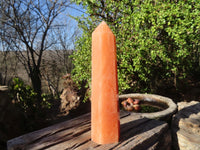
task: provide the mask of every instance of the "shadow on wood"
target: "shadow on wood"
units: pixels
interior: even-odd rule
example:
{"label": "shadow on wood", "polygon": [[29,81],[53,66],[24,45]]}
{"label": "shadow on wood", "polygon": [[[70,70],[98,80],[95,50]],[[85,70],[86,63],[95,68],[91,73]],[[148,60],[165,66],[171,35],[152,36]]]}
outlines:
{"label": "shadow on wood", "polygon": [[128,113],[121,113],[120,126],[121,131],[120,140],[118,143],[99,145],[91,141],[90,134],[91,134],[90,129],[91,124],[90,119],[90,113],[81,116],[77,118],[60,123],[28,134],[23,135],[19,137],[12,139],[7,142],[8,150],[25,149],[60,149],[58,150],[67,149],[74,149],[78,150],[91,149],[100,149],[98,150],[107,149],[125,149],[123,150],[131,149],[135,149],[140,150],[152,148],[157,150],[162,149],[171,149],[171,137],[170,133],[168,129],[168,124],[164,122],[156,120],[149,119],[138,116],[137,115],[133,116]]}

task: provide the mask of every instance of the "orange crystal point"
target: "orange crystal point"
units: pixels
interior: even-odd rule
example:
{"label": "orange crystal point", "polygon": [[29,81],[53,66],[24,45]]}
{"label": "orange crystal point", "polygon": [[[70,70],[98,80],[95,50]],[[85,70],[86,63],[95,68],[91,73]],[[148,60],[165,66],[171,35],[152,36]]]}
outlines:
{"label": "orange crystal point", "polygon": [[119,130],[120,126],[119,119],[118,96],[118,91],[117,70],[116,47],[115,37],[108,25],[103,21],[94,31],[92,34],[92,84],[91,105],[92,109],[91,110],[91,137],[92,141],[97,142],[95,143],[102,144],[115,143],[119,141]]}
{"label": "orange crystal point", "polygon": [[105,21],[102,21],[95,29],[93,32],[93,34],[97,32],[102,32],[100,33],[104,32],[102,33],[107,32],[111,32],[113,34],[111,30],[108,25],[107,25]]}

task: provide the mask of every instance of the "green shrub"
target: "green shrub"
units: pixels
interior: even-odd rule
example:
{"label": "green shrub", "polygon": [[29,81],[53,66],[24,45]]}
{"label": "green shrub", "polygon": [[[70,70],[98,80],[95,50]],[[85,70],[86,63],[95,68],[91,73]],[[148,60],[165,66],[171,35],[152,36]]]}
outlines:
{"label": "green shrub", "polygon": [[[20,108],[24,113],[30,113],[30,114],[35,112],[36,111],[40,111],[36,104],[37,95],[34,91],[29,85],[25,85],[23,81],[24,80],[22,80],[18,78],[13,78],[13,81],[10,87],[10,95],[16,106]],[[50,109],[51,107],[51,103],[48,101],[53,98],[52,97],[51,95],[43,93],[41,96],[42,97],[42,101],[41,104],[42,108],[46,108]]]}
{"label": "green shrub", "polygon": [[171,1],[167,0],[163,1],[145,0],[146,1],[141,0],[129,1],[125,0],[119,1],[112,1],[108,0],[104,1],[93,1],[89,0],[83,1],[77,1],[77,3],[83,5],[87,10],[86,12],[88,16],[77,19],[83,30],[83,36],[77,41],[76,46],[77,52],[73,54],[73,59],[75,67],[72,73],[74,80],[80,85],[85,81],[87,82],[86,86],[88,87],[91,81],[91,34],[97,24],[103,20],[106,21],[112,30],[116,37],[117,47],[118,75],[119,91],[120,93],[131,92],[155,92],[161,86],[167,84],[172,84],[177,87],[178,82],[188,76],[193,76],[200,71],[200,41],[200,3],[194,0],[180,1]]}
{"label": "green shrub", "polygon": [[37,92],[36,94],[33,89],[29,86],[24,84],[24,83],[21,79],[17,78],[13,78],[13,82],[10,88],[10,95],[15,104],[16,105],[25,112],[32,110],[32,111],[35,110],[36,104],[35,106],[37,96]]}

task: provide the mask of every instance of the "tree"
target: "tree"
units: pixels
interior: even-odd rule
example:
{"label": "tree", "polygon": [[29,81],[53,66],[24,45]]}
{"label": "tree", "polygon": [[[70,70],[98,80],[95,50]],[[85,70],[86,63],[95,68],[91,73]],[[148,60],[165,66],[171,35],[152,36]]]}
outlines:
{"label": "tree", "polygon": [[1,24],[1,36],[4,41],[10,46],[13,51],[15,51],[18,57],[23,64],[31,80],[34,91],[37,93],[37,105],[40,106],[41,98],[41,72],[40,70],[43,53],[46,50],[56,43],[56,39],[51,38],[50,32],[56,24],[56,20],[65,10],[71,3],[67,0],[43,0],[45,1],[39,0],[3,0],[0,2]]}
{"label": "tree", "polygon": [[14,54],[10,52],[10,48],[9,45],[8,45],[1,39],[1,35],[0,38],[0,46],[2,49],[0,51],[0,65],[1,63],[0,68],[0,85],[8,85],[12,75],[14,76],[16,75],[16,71],[18,66],[17,66],[19,61],[16,58],[15,60],[15,55],[12,55]]}
{"label": "tree", "polygon": [[[56,55],[57,53],[58,58],[57,60],[60,64],[61,65],[65,67],[65,73],[71,73],[72,68],[73,70],[73,65],[70,57],[69,57],[73,52],[75,49],[75,42],[80,36],[80,30],[75,26],[71,24],[69,24],[68,28],[61,28],[63,29],[58,28],[56,31],[57,36],[58,35],[57,39],[59,43],[60,44],[55,45],[53,49],[55,49]],[[75,32],[71,32],[71,34],[69,37],[69,30],[73,30]]]}
{"label": "tree", "polygon": [[42,60],[41,71],[42,76],[51,94],[59,96],[59,91],[61,91],[61,87],[63,88],[60,83],[62,82],[61,77],[62,76],[72,72],[71,71],[73,67],[72,60],[70,57],[74,50],[74,43],[75,41],[78,37],[80,32],[77,27],[72,24],[71,20],[68,20],[68,24],[65,26],[59,26],[55,27],[53,31],[54,39],[57,39],[57,44],[53,45],[52,48],[54,50],[49,50],[44,52],[44,59]]}
{"label": "tree", "polygon": [[83,30],[83,35],[78,41],[76,47],[77,51],[73,56],[74,63],[75,67],[73,71],[73,78],[80,86],[83,82],[87,82],[86,86],[89,87],[91,76],[91,34],[94,29],[102,20],[106,21],[116,36],[117,48],[119,93],[134,92],[154,92],[161,86],[174,83],[174,87],[178,85],[178,81],[188,76],[193,76],[200,71],[199,66],[200,51],[199,47],[200,31],[200,5],[196,0],[180,1],[143,0],[127,1],[128,0],[117,1],[101,0],[97,2],[89,0],[84,1],[76,0],[77,4],[82,4],[87,9],[86,13],[89,14],[85,17],[77,18]]}

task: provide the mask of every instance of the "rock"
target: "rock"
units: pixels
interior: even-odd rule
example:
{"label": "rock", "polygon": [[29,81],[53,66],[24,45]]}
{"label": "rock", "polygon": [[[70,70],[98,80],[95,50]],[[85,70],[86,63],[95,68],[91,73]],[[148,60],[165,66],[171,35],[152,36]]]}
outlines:
{"label": "rock", "polygon": [[173,116],[172,125],[172,129],[173,145],[175,149],[186,150],[200,150],[200,103],[196,101],[193,101],[189,102],[182,102],[178,103],[178,112],[177,114]]}
{"label": "rock", "polygon": [[68,115],[66,114],[68,114],[70,110],[77,108],[80,104],[80,98],[81,97],[77,96],[76,92],[73,91],[69,88],[65,88],[67,89],[64,89],[60,97],[61,99],[60,111],[64,114]]}
{"label": "rock", "polygon": [[65,81],[63,84],[64,88],[64,89],[60,97],[61,99],[60,112],[64,114],[65,115],[67,115],[68,114],[70,110],[76,109],[80,104],[80,98],[77,94],[77,88],[74,83],[72,79],[71,78],[70,74],[68,74],[62,77],[66,80]]}

